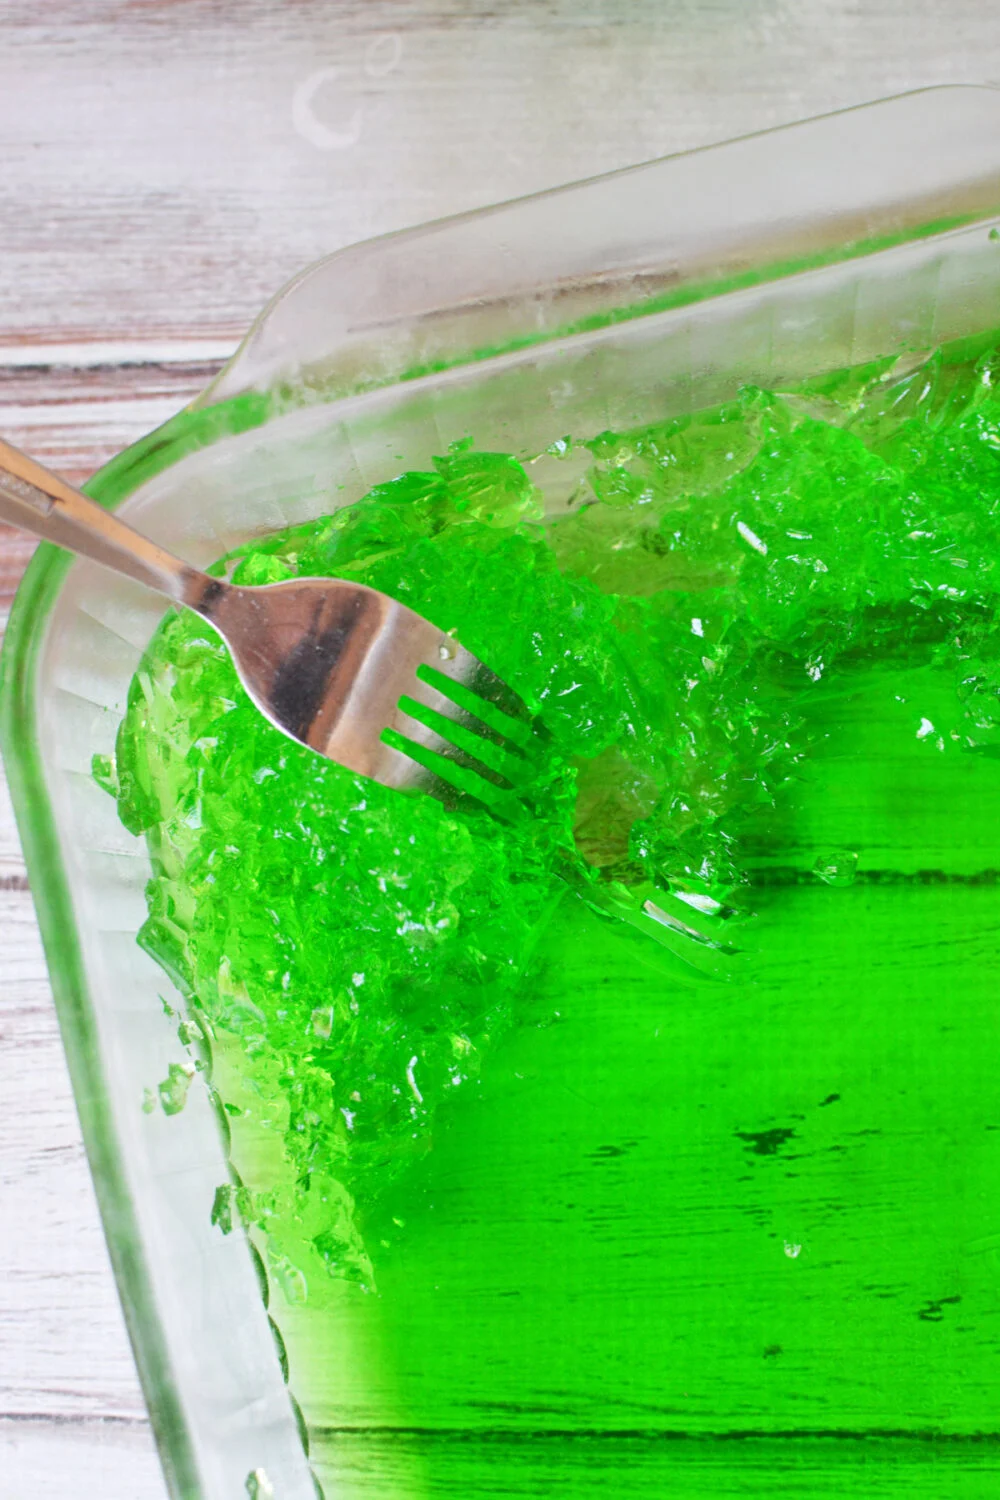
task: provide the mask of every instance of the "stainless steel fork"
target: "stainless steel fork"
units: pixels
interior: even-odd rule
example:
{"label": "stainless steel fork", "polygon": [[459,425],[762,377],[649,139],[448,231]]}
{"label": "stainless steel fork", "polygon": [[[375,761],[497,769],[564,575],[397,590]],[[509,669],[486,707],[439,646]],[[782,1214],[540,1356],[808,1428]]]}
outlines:
{"label": "stainless steel fork", "polygon": [[370,587],[334,579],[307,578],[254,587],[237,586],[209,576],[171,554],[11,445],[0,442],[0,518],[150,587],[203,617],[226,642],[242,684],[261,712],[285,734],[351,770],[394,788],[420,787],[442,797],[466,792],[500,813],[514,814],[535,777],[536,768],[529,751],[538,739],[528,709],[512,690],[452,637],[410,609]]}

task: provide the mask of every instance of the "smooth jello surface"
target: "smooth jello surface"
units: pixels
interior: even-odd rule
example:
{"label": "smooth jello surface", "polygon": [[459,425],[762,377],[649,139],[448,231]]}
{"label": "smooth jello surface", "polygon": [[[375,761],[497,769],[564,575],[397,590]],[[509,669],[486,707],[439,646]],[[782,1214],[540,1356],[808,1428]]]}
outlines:
{"label": "smooth jello surface", "polygon": [[[221,644],[193,615],[169,615],[134,681],[114,763],[97,767],[130,830],[146,835],[154,872],[141,939],[186,996],[181,1030],[228,1120],[234,1176],[215,1197],[219,1233],[244,1220],[266,1263],[319,1478],[338,1496],[774,1495],[872,1494],[979,1495],[989,1483],[1000,1396],[1000,1090],[996,1058],[1000,867],[1000,356],[955,363],[940,356],[851,370],[789,393],[747,389],[730,405],[629,433],[561,438],[544,458],[576,466],[577,490],[553,512],[531,461],[461,446],[316,522],[251,543],[220,566],[240,583],[335,575],[378,587],[453,633],[518,692],[545,727],[557,774],[536,819],[516,824],[370,784],[287,740],[249,704]],[[687,913],[694,936],[667,949],[585,898],[587,887],[626,906],[651,896]],[[164,1080],[150,1107],[180,1108],[188,1075]],[[697,935],[734,952],[706,967]]]}

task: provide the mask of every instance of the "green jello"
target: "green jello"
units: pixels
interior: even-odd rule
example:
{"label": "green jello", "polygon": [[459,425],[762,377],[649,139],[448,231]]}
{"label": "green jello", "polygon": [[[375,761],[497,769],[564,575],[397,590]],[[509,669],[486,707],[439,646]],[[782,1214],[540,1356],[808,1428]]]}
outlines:
{"label": "green jello", "polygon": [[[342,1497],[839,1494],[979,1496],[1000,1480],[991,1442],[1000,1408],[1000,1095],[995,1054],[1000,895],[1000,357],[967,364],[937,357],[850,370],[788,393],[747,389],[730,405],[629,433],[561,438],[538,461],[460,447],[316,522],[254,542],[219,564],[237,582],[261,584],[296,575],[347,577],[386,591],[455,635],[519,692],[547,730],[556,776],[537,818],[516,824],[377,787],[295,745],[266,723],[243,694],[222,644],[191,614],[168,616],[133,683],[114,764],[98,767],[131,831],[145,833],[154,870],[141,940],[186,996],[181,1031],[230,1128],[233,1178],[215,1197],[220,1234],[242,1219],[266,1261],[319,1476]],[[653,894],[689,913],[693,936],[665,948],[613,916]],[[552,513],[532,476],[561,461],[580,475],[570,502]],[[718,966],[702,963],[698,934],[738,951]],[[182,1107],[187,1075],[160,1085],[162,1108]]]}

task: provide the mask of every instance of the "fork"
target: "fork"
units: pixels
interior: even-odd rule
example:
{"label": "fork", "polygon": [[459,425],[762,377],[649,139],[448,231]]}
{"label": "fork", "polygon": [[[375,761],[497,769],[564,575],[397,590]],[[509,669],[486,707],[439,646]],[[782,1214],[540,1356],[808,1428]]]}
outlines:
{"label": "fork", "polygon": [[515,811],[515,796],[530,783],[532,766],[526,752],[537,733],[525,704],[493,673],[449,635],[412,610],[370,587],[335,579],[305,578],[250,588],[221,581],[185,563],[12,446],[0,441],[0,519],[128,576],[202,616],[226,642],[244,689],[265,717],[288,736],[357,773],[396,789],[418,787],[446,795],[432,778],[479,797],[498,811]]}
{"label": "fork", "polygon": [[[508,822],[532,815],[563,767],[546,749],[546,733],[513,690],[450,635],[404,605],[367,586],[336,579],[303,578],[259,586],[233,585],[187,564],[9,444],[0,440],[0,519],[131,578],[200,615],[225,641],[244,689],[263,715],[284,734],[352,771],[393,789],[426,791],[449,803],[471,797]],[[669,892],[634,904],[625,889],[601,887],[567,849],[559,857],[557,874],[595,910],[630,923],[704,973],[719,974],[734,948],[694,927]]]}

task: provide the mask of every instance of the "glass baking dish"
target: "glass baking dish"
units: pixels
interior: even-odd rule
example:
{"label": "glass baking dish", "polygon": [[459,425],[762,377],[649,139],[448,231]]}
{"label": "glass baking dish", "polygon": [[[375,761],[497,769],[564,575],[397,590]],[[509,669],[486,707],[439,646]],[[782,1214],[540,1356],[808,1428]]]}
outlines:
{"label": "glass baking dish", "polygon": [[[950,87],[925,91],[649,164],[351,248],[308,269],[274,299],[215,383],[185,412],[111,462],[87,489],[181,555],[202,566],[246,539],[326,512],[463,439],[535,459],[532,474],[553,507],[563,503],[579,474],[546,451],[560,437],[626,429],[728,400],[747,382],[779,387],[853,364],[984,339],[1000,327],[1000,91]],[[180,1003],[163,973],[136,945],[150,864],[142,841],[127,834],[91,772],[92,756],[111,752],[131,678],[164,606],[136,585],[41,546],[12,610],[3,659],[2,743],[85,1139],[133,1346],[172,1495],[197,1500],[251,1495],[400,1497],[461,1492],[462,1431],[388,1433],[348,1379],[306,1380],[317,1361],[294,1311],[270,1293],[261,1259],[247,1239],[212,1224],[213,1195],[228,1174],[225,1133],[198,1081],[179,1114],[142,1110],[143,1093],[184,1060],[167,1007]],[[762,1396],[760,1410],[721,1411],[688,1443],[663,1445],[671,1431],[578,1432],[591,1445],[561,1468],[544,1433],[515,1426],[517,1487],[489,1493],[606,1494],[627,1453],[632,1494],[770,1495],[778,1468],[787,1495],[848,1493],[978,1495],[1000,1465],[982,1431],[914,1411],[912,1424],[823,1422],[806,1406],[801,1421],[775,1424]],[[456,1489],[430,1488],[421,1476],[421,1442],[454,1442]]]}

